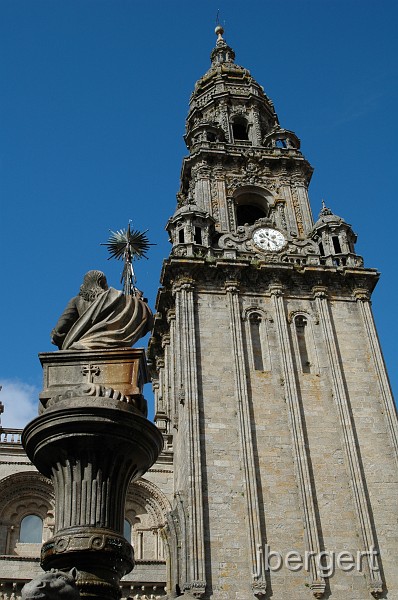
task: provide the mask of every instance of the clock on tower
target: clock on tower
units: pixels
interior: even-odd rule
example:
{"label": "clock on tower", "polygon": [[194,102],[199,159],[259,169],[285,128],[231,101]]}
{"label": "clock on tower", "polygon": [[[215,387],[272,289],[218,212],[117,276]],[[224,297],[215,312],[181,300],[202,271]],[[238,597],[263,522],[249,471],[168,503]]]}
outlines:
{"label": "clock on tower", "polygon": [[[356,236],[350,225],[324,205],[317,221],[313,219],[307,191],[313,170],[301,151],[298,136],[280,125],[273,103],[247,69],[235,63],[235,56],[219,25],[209,70],[195,85],[186,122],[187,157],[183,161],[178,206],[166,225],[173,247],[164,263],[154,331],[149,350],[154,370],[157,419],[174,453],[174,503],[167,534],[170,550],[170,592],[217,600],[259,598],[285,599],[328,598],[337,600],[398,597],[397,491],[397,418],[371,311],[370,298],[379,276],[355,251]],[[353,568],[326,569],[327,559],[342,552],[354,559]],[[293,551],[297,561],[292,569],[286,556]]]}

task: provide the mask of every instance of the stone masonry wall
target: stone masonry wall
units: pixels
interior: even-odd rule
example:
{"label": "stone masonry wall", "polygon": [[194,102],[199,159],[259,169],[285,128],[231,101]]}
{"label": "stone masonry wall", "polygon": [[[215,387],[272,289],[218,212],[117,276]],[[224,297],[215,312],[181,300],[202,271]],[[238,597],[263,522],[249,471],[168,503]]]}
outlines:
{"label": "stone masonry wall", "polygon": [[[244,371],[241,375],[246,387],[250,417],[251,443],[256,474],[259,520],[263,544],[284,556],[293,549],[303,556],[308,547],[305,527],[306,519],[299,483],[293,429],[299,421],[303,432],[320,551],[347,551],[355,555],[363,549],[363,537],[366,526],[361,524],[354,496],[361,487],[361,481],[353,488],[349,461],[350,447],[344,437],[346,429],[356,436],[369,517],[381,554],[381,568],[388,592],[387,598],[398,598],[398,580],[395,568],[397,547],[395,518],[398,487],[393,453],[389,445],[386,420],[378,399],[378,380],[368,347],[361,315],[355,300],[330,302],[330,312],[340,357],[339,369],[345,385],[345,397],[353,419],[343,427],[334,389],[335,379],[330,362],[325,331],[316,301],[310,298],[288,298],[283,301],[288,323],[289,343],[284,352],[290,353],[294,365],[299,415],[294,416],[287,400],[277,328],[277,316],[272,298],[264,295],[261,304],[263,322],[262,341],[266,356],[264,371],[254,370],[250,361],[251,343],[243,318],[241,324],[244,343]],[[252,597],[253,572],[257,569],[249,549],[254,537],[248,536],[248,502],[240,442],[242,432],[234,371],[236,359],[231,338],[231,320],[226,293],[200,292],[195,297],[199,399],[202,452],[203,501],[207,585],[213,598],[241,600]],[[300,600],[311,596],[309,574],[302,569],[295,572],[283,566],[279,570],[266,573],[267,589],[272,591],[274,600],[290,597]],[[361,569],[344,572],[337,567],[326,583],[332,598],[358,600],[369,597],[369,575],[366,565],[361,564]],[[300,311],[310,323],[311,372],[302,372],[295,338],[294,317]],[[183,427],[177,435],[176,479],[182,487],[187,479],[181,450],[187,431]],[[255,304],[251,298],[239,298],[242,317],[246,306]]]}

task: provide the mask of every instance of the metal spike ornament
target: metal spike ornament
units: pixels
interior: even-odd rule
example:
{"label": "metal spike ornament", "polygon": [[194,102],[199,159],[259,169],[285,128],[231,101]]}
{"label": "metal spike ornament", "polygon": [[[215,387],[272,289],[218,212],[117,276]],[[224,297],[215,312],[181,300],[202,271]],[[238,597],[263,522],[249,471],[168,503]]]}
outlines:
{"label": "metal spike ornament", "polygon": [[137,230],[131,230],[129,222],[127,230],[122,229],[115,232],[111,231],[111,235],[107,243],[101,245],[106,246],[110,255],[108,260],[113,258],[125,260],[121,280],[123,287],[123,293],[126,295],[135,296],[138,290],[135,286],[136,278],[133,266],[134,259],[148,258],[146,255],[150,245],[155,245],[150,243],[146,234],[148,230],[141,232]]}

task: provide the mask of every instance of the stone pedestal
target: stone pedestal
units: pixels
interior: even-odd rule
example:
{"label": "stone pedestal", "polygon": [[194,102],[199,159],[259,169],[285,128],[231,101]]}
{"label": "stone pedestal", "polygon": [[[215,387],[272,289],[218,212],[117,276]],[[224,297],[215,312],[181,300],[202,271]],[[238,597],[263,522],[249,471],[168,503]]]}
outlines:
{"label": "stone pedestal", "polygon": [[82,596],[114,600],[120,596],[119,579],[134,567],[133,549],[123,536],[125,496],[130,480],[139,478],[155,462],[163,444],[162,435],[137,407],[143,406],[142,386],[147,380],[144,350],[128,349],[115,351],[67,351],[40,355],[44,370],[44,389],[41,396],[41,415],[28,424],[23,433],[22,440],[28,456],[42,474],[52,479],[55,493],[55,536],[43,545],[41,563],[45,571],[54,568],[65,570],[75,567],[79,570],[78,586]]}
{"label": "stone pedestal", "polygon": [[99,387],[103,388],[102,395],[119,399],[124,395],[123,401],[133,404],[146,415],[146,403],[143,396],[143,385],[150,381],[145,356],[145,351],[141,348],[124,348],[113,350],[105,350],[63,351],[38,354],[43,368],[43,390],[39,396],[40,400],[39,413],[55,404],[58,396],[66,393],[78,386],[86,386],[86,394],[99,395]]}

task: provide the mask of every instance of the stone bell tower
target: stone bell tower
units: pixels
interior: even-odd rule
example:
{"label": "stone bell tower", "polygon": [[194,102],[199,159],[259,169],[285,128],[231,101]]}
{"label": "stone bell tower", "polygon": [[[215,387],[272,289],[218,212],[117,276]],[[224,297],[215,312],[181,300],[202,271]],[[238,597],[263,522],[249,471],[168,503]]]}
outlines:
{"label": "stone bell tower", "polygon": [[350,225],[324,205],[314,224],[308,197],[312,168],[301,152],[298,136],[280,125],[272,102],[247,69],[235,64],[235,53],[223,38],[223,28],[217,27],[217,44],[211,55],[211,68],[196,84],[191,98],[185,138],[189,153],[183,162],[177,209],[167,224],[173,249],[164,263],[150,354],[156,369],[156,419],[174,449],[174,506],[168,534],[174,541],[171,567],[173,590],[200,598],[231,599],[267,598],[299,600],[312,597],[357,600],[398,597],[397,480],[398,432],[395,408],[372,316],[370,297],[380,274],[355,253],[356,236]]}

